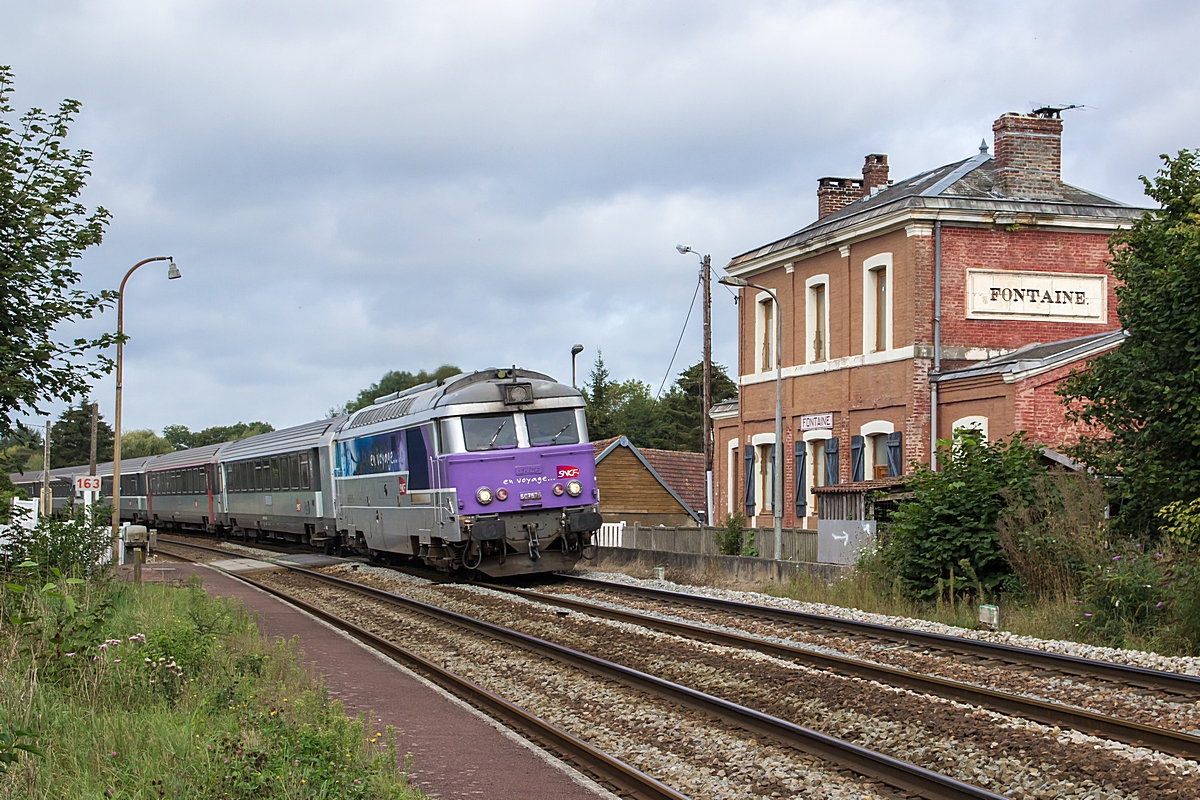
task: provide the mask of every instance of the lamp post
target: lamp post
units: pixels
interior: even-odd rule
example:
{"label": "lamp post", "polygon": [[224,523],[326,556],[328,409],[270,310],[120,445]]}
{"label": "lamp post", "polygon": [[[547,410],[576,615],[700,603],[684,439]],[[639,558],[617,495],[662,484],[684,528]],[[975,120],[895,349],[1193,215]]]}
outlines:
{"label": "lamp post", "polygon": [[774,303],[776,324],[775,347],[776,394],[775,423],[773,511],[775,555],[778,560],[782,557],[783,474],[782,407],[782,382],[781,359],[782,330],[781,309],[775,291],[734,276],[723,276],[718,282],[729,286],[754,288],[767,293]]}
{"label": "lamp post", "polygon": [[[709,413],[712,403],[711,336],[711,259],[709,254],[701,256],[701,277],[703,289],[703,347],[702,370],[702,434],[706,484],[706,524],[713,525],[713,448],[711,419]],[[677,245],[676,249],[681,254],[691,253],[701,255],[688,246]]]}
{"label": "lamp post", "polygon": [[114,419],[114,443],[112,479],[112,516],[111,520],[112,532],[113,564],[117,563],[119,559],[120,504],[121,424],[122,403],[123,307],[125,285],[131,275],[140,267],[147,263],[165,260],[169,261],[168,280],[180,279],[181,275],[171,256],[160,256],[142,260],[129,269],[122,279],[118,292],[116,370],[116,385]]}
{"label": "lamp post", "polygon": [[571,348],[572,378],[572,384],[573,388],[577,388],[576,383],[576,359],[577,355],[584,351],[585,347],[581,344],[576,344]]}

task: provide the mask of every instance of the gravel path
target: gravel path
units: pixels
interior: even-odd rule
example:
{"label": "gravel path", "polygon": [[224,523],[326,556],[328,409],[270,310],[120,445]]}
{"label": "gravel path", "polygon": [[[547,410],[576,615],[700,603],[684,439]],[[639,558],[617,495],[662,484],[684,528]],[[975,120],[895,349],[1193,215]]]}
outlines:
{"label": "gravel path", "polygon": [[557,609],[477,587],[435,584],[380,568],[339,566],[327,571],[423,601],[513,628],[683,684],[1010,796],[1034,798],[1150,798],[1200,795],[1200,769],[1192,762],[1040,725],[967,706],[808,668],[762,654],[696,642],[622,623],[572,613],[563,618]]}

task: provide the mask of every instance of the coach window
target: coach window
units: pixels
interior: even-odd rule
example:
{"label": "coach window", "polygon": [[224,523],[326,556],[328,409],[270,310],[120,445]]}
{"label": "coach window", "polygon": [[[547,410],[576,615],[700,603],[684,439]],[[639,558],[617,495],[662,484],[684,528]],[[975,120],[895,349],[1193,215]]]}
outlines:
{"label": "coach window", "polygon": [[287,457],[288,463],[288,476],[289,488],[294,491],[301,489],[299,477],[299,457],[295,453]]}
{"label": "coach window", "polygon": [[310,465],[308,452],[299,454],[299,462],[300,482],[302,490],[310,490],[312,487],[310,481]]}
{"label": "coach window", "polygon": [[529,441],[532,446],[578,444],[580,439],[575,409],[558,409],[547,411],[525,412]]}

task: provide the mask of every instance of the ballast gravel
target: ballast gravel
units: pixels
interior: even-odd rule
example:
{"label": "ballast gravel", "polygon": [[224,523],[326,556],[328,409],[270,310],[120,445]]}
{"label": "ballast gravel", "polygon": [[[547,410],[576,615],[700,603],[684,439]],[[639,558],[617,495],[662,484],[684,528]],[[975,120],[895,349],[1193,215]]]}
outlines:
{"label": "ballast gravel", "polygon": [[[610,681],[603,680],[559,662],[419,614],[410,614],[386,602],[355,595],[294,574],[272,573],[262,579],[406,647],[501,696],[693,798],[719,799],[800,797],[824,800],[871,800],[897,797],[894,792],[832,768],[816,759],[767,742],[687,708]],[[408,586],[421,585],[405,577]]]}
{"label": "ballast gravel", "polygon": [[765,655],[682,639],[636,626],[573,613],[563,617],[559,609],[479,587],[436,585],[380,568],[340,566],[327,571],[458,612],[510,627],[615,661],[955,777],[1013,797],[1137,798],[1172,797],[1171,791],[1159,791],[1157,786],[1184,785],[1200,792],[1200,771],[1193,762],[1047,727],[931,697],[811,669]]}

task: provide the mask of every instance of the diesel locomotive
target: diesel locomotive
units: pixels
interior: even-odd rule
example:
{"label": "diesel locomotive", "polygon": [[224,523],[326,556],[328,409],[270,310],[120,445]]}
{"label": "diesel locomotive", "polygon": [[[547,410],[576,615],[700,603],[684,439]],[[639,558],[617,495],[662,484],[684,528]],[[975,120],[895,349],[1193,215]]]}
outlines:
{"label": "diesel locomotive", "polygon": [[[569,569],[581,558],[601,524],[592,447],[588,442],[583,400],[579,392],[543,374],[514,368],[465,373],[379,398],[372,405],[354,413],[228,443],[122,462],[121,518],[156,527],[201,530],[241,540],[274,539],[303,543],[330,552],[358,552],[380,560],[411,559],[443,571],[465,571],[496,577]],[[51,471],[52,486],[85,472],[86,466]],[[41,473],[11,477],[36,497]],[[101,495],[111,498],[111,463],[96,469],[105,478]]]}

